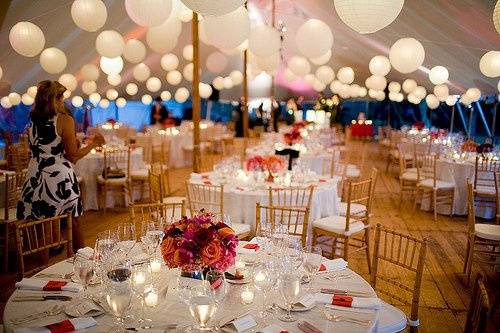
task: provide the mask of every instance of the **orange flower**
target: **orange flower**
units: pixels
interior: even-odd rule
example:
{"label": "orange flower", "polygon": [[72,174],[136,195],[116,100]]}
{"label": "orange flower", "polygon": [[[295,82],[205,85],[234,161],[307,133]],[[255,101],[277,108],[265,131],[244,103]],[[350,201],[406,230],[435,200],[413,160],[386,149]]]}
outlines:
{"label": "orange flower", "polygon": [[217,240],[213,240],[205,246],[202,250],[201,252],[201,256],[202,262],[206,265],[210,265],[218,261],[221,257],[223,253],[223,250],[219,241]]}
{"label": "orange flower", "polygon": [[225,227],[218,230],[218,232],[219,234],[221,239],[223,239],[229,235],[235,235],[235,232],[229,227]]}

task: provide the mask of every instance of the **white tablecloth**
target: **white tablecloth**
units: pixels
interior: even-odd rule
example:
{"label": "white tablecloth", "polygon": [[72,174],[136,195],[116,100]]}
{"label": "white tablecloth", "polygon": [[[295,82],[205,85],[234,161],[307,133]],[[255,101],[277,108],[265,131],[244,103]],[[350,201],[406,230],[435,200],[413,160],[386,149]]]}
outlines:
{"label": "white tablecloth", "polygon": [[[84,200],[84,210],[98,210],[97,178],[97,176],[102,173],[104,165],[104,158],[102,153],[96,153],[94,154],[90,153],[76,163],[75,167],[75,171],[77,175],[83,178],[85,196]],[[131,151],[130,160],[131,170],[137,170],[145,167],[143,160],[143,152],[142,148],[137,148]],[[108,206],[113,205],[113,197],[109,196],[107,199]],[[134,199],[138,198],[138,193],[134,193]],[[127,166],[121,166],[125,168]]]}
{"label": "white tablecloth", "polygon": [[152,148],[153,144],[159,144],[163,140],[170,143],[169,161],[170,167],[177,168],[187,167],[192,165],[192,157],[182,148],[193,144],[192,143],[192,136],[187,132],[180,132],[176,135],[162,135],[154,134],[151,132],[146,133],[148,134],[137,133],[136,138],[136,145],[142,147],[144,150],[144,160],[149,163],[151,160]]}
{"label": "white tablecloth", "polygon": [[[163,328],[170,324],[179,324],[178,330],[169,330],[165,332],[184,332],[184,327],[193,323],[193,320],[189,313],[186,305],[179,301],[175,288],[176,278],[179,274],[178,270],[168,270],[163,266],[163,271],[155,277],[155,286],[160,292],[160,302],[157,308],[153,310],[147,308],[146,312],[149,318],[153,319],[152,326],[156,328]],[[356,318],[373,320],[370,326],[365,326],[344,322],[331,322],[326,320],[323,312],[324,306],[318,304],[309,311],[292,313],[300,320],[306,320],[325,332],[350,333],[369,333],[376,332],[379,319],[379,311],[344,308],[340,311],[333,310],[334,314]],[[269,316],[266,323],[259,319],[257,314],[262,308],[262,294],[256,291],[256,297],[253,304],[248,306],[243,306],[240,301],[241,289],[250,285],[229,285],[229,292],[214,318],[217,323],[222,318],[231,318],[249,310],[260,325],[253,329],[261,330],[269,324],[274,324],[293,333],[300,332],[297,327],[297,322],[286,323],[278,320],[277,315]],[[28,292],[16,290],[6,304],[4,312],[4,328],[6,333],[11,333],[15,327],[10,323],[12,319],[22,318],[33,313],[43,311],[57,304],[65,304],[59,301],[29,302],[11,302],[13,298]],[[376,298],[375,292],[363,278],[347,268],[342,271],[342,275],[349,275],[349,278],[340,278],[333,282],[324,278],[321,274],[314,279],[312,292],[318,292],[322,288],[333,288],[365,292]],[[115,320],[108,314],[95,317],[97,326],[77,332],[109,332],[113,326]],[[72,264],[64,261],[45,269],[42,273],[61,274],[72,272]],[[30,322],[30,326],[41,326],[69,319],[64,313]],[[268,304],[281,303],[282,298],[277,291],[273,290],[268,295]],[[129,311],[137,317],[140,313],[137,300],[134,296],[134,307]],[[74,297],[78,297],[75,293],[62,292],[62,294]],[[126,327],[135,327],[134,320],[130,323],[126,322]],[[89,291],[95,293],[95,287],[89,287]]]}

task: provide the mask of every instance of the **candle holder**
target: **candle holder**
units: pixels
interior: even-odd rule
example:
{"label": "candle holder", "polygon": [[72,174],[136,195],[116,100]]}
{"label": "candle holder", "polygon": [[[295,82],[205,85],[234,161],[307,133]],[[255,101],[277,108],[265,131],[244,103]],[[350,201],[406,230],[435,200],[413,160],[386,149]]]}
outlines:
{"label": "candle holder", "polygon": [[240,294],[242,304],[247,305],[252,304],[254,300],[255,295],[253,290],[250,287],[246,286],[241,293],[241,296]]}

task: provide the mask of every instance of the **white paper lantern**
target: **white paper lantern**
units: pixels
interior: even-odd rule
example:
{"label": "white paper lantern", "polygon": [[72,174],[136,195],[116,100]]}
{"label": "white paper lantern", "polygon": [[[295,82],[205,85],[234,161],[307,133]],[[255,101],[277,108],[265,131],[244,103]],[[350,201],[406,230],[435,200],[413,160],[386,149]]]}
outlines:
{"label": "white paper lantern", "polygon": [[33,98],[35,98],[37,93],[37,86],[30,86],[27,90],[27,94],[31,96]]}
{"label": "white paper lantern", "polygon": [[189,0],[181,0],[187,8],[192,10],[205,16],[206,15],[218,16],[226,14],[231,12],[235,10],[244,4],[245,0],[217,0],[211,1]]}
{"label": "white paper lantern", "polygon": [[101,97],[99,93],[93,92],[95,93],[90,94],[89,96],[89,100],[94,106],[98,106],[97,105],[101,99]]}
{"label": "white paper lantern", "polygon": [[365,82],[366,87],[375,90],[379,91],[383,91],[386,87],[387,85],[387,81],[385,77],[383,76],[377,75],[373,75],[369,77],[368,77],[366,81]]}
{"label": "white paper lantern", "polygon": [[215,89],[220,90],[224,89],[224,78],[219,76],[213,79],[212,83]]}
{"label": "white paper lantern", "polygon": [[123,52],[123,57],[128,61],[135,64],[138,63],[142,62],[146,56],[146,48],[144,44],[140,41],[136,39],[131,39],[126,42]]}
{"label": "white paper lantern", "polygon": [[315,75],[318,80],[326,85],[330,83],[334,80],[335,76],[335,72],[334,71],[331,67],[327,66],[320,66],[316,71]]}
{"label": "white paper lantern", "polygon": [[367,89],[364,87],[360,87],[358,94],[359,97],[365,97],[367,94]]}
{"label": "white paper lantern", "polygon": [[186,65],[183,70],[183,76],[185,79],[186,80],[191,82],[193,79],[193,74],[194,68],[193,63],[190,63]]}
{"label": "white paper lantern", "polygon": [[143,63],[140,63],[136,65],[133,70],[133,75],[134,79],[140,82],[144,82],[145,81],[149,78],[151,73],[150,69],[147,65]]}
{"label": "white paper lantern", "polygon": [[433,92],[434,90],[434,94],[438,99],[439,101],[444,102],[449,95],[449,90],[448,86],[444,84],[440,84],[435,86]]}
{"label": "white paper lantern", "polygon": [[121,81],[121,76],[122,75],[118,74],[107,75],[107,81],[110,85],[115,86],[116,86],[120,85]]}
{"label": "white paper lantern", "polygon": [[339,95],[342,99],[346,99],[350,98],[349,91],[350,90],[349,85],[343,84],[342,85],[340,89]]}
{"label": "white paper lantern", "polygon": [[81,87],[84,94],[89,95],[93,93],[97,90],[97,85],[95,81],[84,81]]}
{"label": "white paper lantern", "polygon": [[[468,90],[467,88],[466,94],[467,98],[472,102],[476,102],[480,99],[481,95],[481,91],[477,88],[469,88]],[[14,103],[11,104],[15,105]]]}
{"label": "white paper lantern", "polygon": [[137,94],[138,90],[138,86],[134,83],[130,83],[128,84],[127,84],[125,89],[128,95],[133,96]]}
{"label": "white paper lantern", "polygon": [[151,104],[153,100],[151,96],[152,95],[146,94],[144,94],[141,98],[141,102],[145,105],[149,105]]}
{"label": "white paper lantern", "polygon": [[118,108],[122,108],[125,107],[127,102],[125,98],[121,97],[116,100],[116,105]]}
{"label": "white paper lantern", "polygon": [[146,82],[146,88],[151,92],[158,92],[161,88],[162,83],[161,82],[159,78],[155,77],[150,77]]}
{"label": "white paper lantern", "polygon": [[425,100],[427,104],[430,109],[436,109],[439,105],[440,104],[439,100],[435,95],[431,94],[430,94],[426,96]]}
{"label": "white paper lantern", "polygon": [[390,72],[391,66],[389,59],[387,57],[380,55],[376,56],[375,56],[370,60],[369,64],[369,68],[370,72],[374,75],[385,76]]}
{"label": "white paper lantern", "polygon": [[334,0],[335,9],[341,20],[352,29],[362,34],[374,33],[375,32],[382,29],[392,23],[397,17],[403,8],[404,0]]}
{"label": "white paper lantern", "polygon": [[368,96],[371,98],[376,98],[376,97],[378,93],[378,91],[373,89],[369,89],[368,92]]}
{"label": "white paper lantern", "polygon": [[107,109],[108,108],[110,104],[109,100],[108,100],[104,98],[99,101],[99,107],[103,109]]}
{"label": "white paper lantern", "polygon": [[358,84],[353,84],[349,86],[349,95],[354,98],[359,97],[360,87]]}
{"label": "white paper lantern", "polygon": [[401,91],[401,84],[399,82],[391,81],[388,86],[388,90],[391,92],[398,93]]}
{"label": "white paper lantern", "polygon": [[23,104],[27,106],[31,106],[34,102],[34,101],[33,97],[32,97],[26,93],[21,96],[22,105]]}
{"label": "white paper lantern", "polygon": [[189,22],[192,20],[193,14],[192,10],[187,7],[180,1],[178,1],[177,16],[177,18],[181,21],[185,23]]}
{"label": "white paper lantern", "polygon": [[128,15],[135,23],[141,26],[148,27],[152,27],[160,25],[170,16],[172,9],[172,0],[125,0],[125,8]]}
{"label": "white paper lantern", "polygon": [[397,101],[399,93],[397,92],[392,92],[390,91],[388,95],[389,100],[393,101]]}
{"label": "white paper lantern", "polygon": [[185,46],[184,47],[182,53],[184,59],[188,61],[192,61],[193,59],[193,45],[189,44]]}
{"label": "white paper lantern", "polygon": [[469,106],[472,102],[466,94],[464,93],[465,94],[461,95],[460,100],[461,103],[466,106]]}
{"label": "white paper lantern", "polygon": [[63,95],[63,99],[65,100],[69,98],[71,96],[72,92],[71,90],[67,90],[65,91],[64,91]]}
{"label": "white paper lantern", "polygon": [[449,73],[447,69],[443,66],[435,66],[430,70],[429,75],[429,79],[434,85],[438,85],[446,83],[449,77]]}
{"label": "white paper lantern", "polygon": [[326,85],[322,82],[316,79],[315,80],[312,85],[313,89],[317,92],[321,92],[326,89]]}
{"label": "white paper lantern", "polygon": [[263,58],[268,57],[278,52],[281,46],[281,38],[277,30],[273,28],[266,25],[260,25],[255,27],[250,31],[249,44],[249,48],[252,53],[258,57],[262,57]]}
{"label": "white paper lantern", "polygon": [[315,75],[311,74],[306,74],[303,79],[304,79],[304,80],[307,84],[312,86],[317,79],[316,79]]}
{"label": "white paper lantern", "polygon": [[201,98],[205,98],[205,99],[210,97],[212,93],[212,87],[206,83],[200,82],[199,85],[199,93]]}
{"label": "white paper lantern", "polygon": [[8,109],[12,107],[12,104],[11,104],[9,99],[8,96],[5,96],[0,99],[0,104],[3,108]]}
{"label": "white paper lantern", "polygon": [[485,76],[492,78],[500,76],[500,51],[489,51],[482,56],[479,64],[480,70]]}
{"label": "white paper lantern", "polygon": [[332,93],[337,94],[339,93],[343,83],[338,80],[334,80],[330,85],[330,91],[331,89]]}
{"label": "white paper lantern", "polygon": [[494,26],[497,32],[500,34],[500,0],[498,0],[495,6],[493,13],[493,20]]}
{"label": "white paper lantern", "polygon": [[162,100],[163,101],[167,101],[171,99],[171,93],[168,91],[162,91],[160,95],[160,97]]}
{"label": "white paper lantern", "polygon": [[175,17],[171,16],[161,25],[149,28],[146,35],[146,40],[149,47],[154,51],[160,54],[165,54],[172,51],[176,47],[178,40],[178,38],[182,28],[181,22]]}
{"label": "white paper lantern", "polygon": [[232,81],[235,86],[240,85],[243,81],[244,77],[242,73],[240,71],[236,70],[233,70],[229,75]]}
{"label": "white paper lantern", "polygon": [[426,97],[427,93],[426,89],[422,86],[417,86],[412,92],[412,94],[416,96],[416,97],[420,99],[424,99]]}
{"label": "white paper lantern", "polygon": [[224,80],[224,89],[232,89],[234,85],[230,77],[225,77]]}
{"label": "white paper lantern", "polygon": [[45,38],[43,33],[41,29],[36,25],[30,22],[23,21],[15,24],[11,29],[9,33],[9,41],[12,47],[15,51],[21,55],[28,57],[33,57],[39,54],[43,49],[45,45]]}
{"label": "white paper lantern", "polygon": [[93,64],[87,64],[81,67],[80,74],[82,75],[82,79],[85,81],[96,81],[99,77],[99,70],[97,66]]}
{"label": "white paper lantern", "polygon": [[117,74],[118,74],[122,71],[123,67],[123,60],[121,57],[109,58],[105,57],[101,57],[100,60],[100,66],[102,71],[108,75]]}
{"label": "white paper lantern", "polygon": [[411,92],[417,87],[417,83],[415,80],[411,79],[407,79],[403,82],[402,87],[403,91],[407,94],[413,93]]}
{"label": "white paper lantern", "polygon": [[77,26],[83,30],[90,32],[94,32],[98,30],[103,27],[107,19],[107,9],[104,3],[100,0],[75,0],[71,7],[71,16],[74,22]]}
{"label": "white paper lantern", "polygon": [[62,84],[67,90],[72,90],[70,91],[76,90],[77,86],[77,81],[75,77],[71,74],[66,73],[66,74],[61,75],[58,80],[58,82]]}
{"label": "white paper lantern", "polygon": [[402,93],[398,93],[398,96],[396,101],[398,102],[402,102],[404,99],[404,95]]}
{"label": "white paper lantern", "polygon": [[409,102],[416,105],[421,103],[421,99],[416,96],[413,94],[409,94],[407,98]]}
{"label": "white paper lantern", "polygon": [[425,51],[421,43],[417,40],[413,38],[401,38],[393,44],[390,50],[389,57],[391,65],[398,71],[404,74],[412,73],[418,69],[422,65],[425,58]]}
{"label": "white paper lantern", "polygon": [[457,100],[458,99],[456,95],[449,95],[446,100],[447,101],[445,101],[448,106],[454,106],[456,104]]}
{"label": "white paper lantern", "polygon": [[168,72],[173,70],[177,69],[177,68],[179,64],[179,60],[177,56],[173,54],[169,53],[170,54],[165,54],[161,59],[161,66],[164,70]]}
{"label": "white paper lantern", "polygon": [[82,106],[84,101],[83,102],[83,98],[80,96],[74,96],[71,101],[72,105],[76,108],[78,108]]}
{"label": "white paper lantern", "polygon": [[177,90],[174,95],[174,99],[179,103],[184,103],[189,97],[189,92],[186,88],[182,87],[178,89]]}
{"label": "white paper lantern", "polygon": [[310,61],[314,64],[319,66],[322,65],[326,64],[330,59],[332,54],[331,50],[329,50],[323,55],[318,57],[312,58],[310,58]]}
{"label": "white paper lantern", "polygon": [[284,77],[286,81],[291,82],[292,82],[298,79],[298,77],[287,67],[284,72]]}
{"label": "white paper lantern", "polygon": [[250,21],[248,11],[243,7],[241,7],[225,15],[217,16],[206,16],[200,23],[201,30],[203,31],[203,39],[211,45],[215,46],[220,49],[229,50],[236,48],[242,44],[245,40],[249,38],[250,32]]}
{"label": "white paper lantern", "polygon": [[223,53],[219,52],[215,52],[210,54],[207,58],[206,62],[206,66],[209,71],[213,73],[219,73],[223,71],[226,68],[227,64],[227,58]]}
{"label": "white paper lantern", "polygon": [[168,72],[166,77],[167,81],[170,85],[178,85],[182,80],[182,75],[179,71],[175,70],[173,71]]}
{"label": "white paper lantern", "polygon": [[377,91],[377,93],[375,97],[375,98],[377,101],[381,101],[385,100],[386,96],[385,92],[383,91]]}
{"label": "white paper lantern", "polygon": [[310,73],[310,65],[307,59],[303,57],[299,56],[293,56],[288,62],[288,66],[290,69],[296,76],[303,77],[307,74]]}
{"label": "white paper lantern", "polygon": [[[306,58],[316,58],[324,55],[333,47],[333,35],[329,26],[321,20],[315,19],[309,19],[299,27],[295,34],[295,41],[298,49]],[[318,42],[319,39],[322,42]]]}
{"label": "white paper lantern", "polygon": [[117,90],[116,90],[112,88],[106,91],[106,95],[107,99],[111,100],[115,100],[118,96],[118,94]]}
{"label": "white paper lantern", "polygon": [[52,47],[44,50],[42,52],[39,59],[41,67],[49,74],[56,74],[61,72],[65,69],[67,64],[67,60],[66,56],[63,51],[57,48]]}
{"label": "white paper lantern", "polygon": [[337,77],[339,80],[341,82],[345,84],[351,84],[354,80],[354,72],[352,68],[350,67],[343,67],[338,70]]}
{"label": "white paper lantern", "polygon": [[123,38],[119,33],[113,30],[104,30],[97,36],[95,44],[97,52],[102,56],[109,58],[114,58],[122,55],[125,45]]}

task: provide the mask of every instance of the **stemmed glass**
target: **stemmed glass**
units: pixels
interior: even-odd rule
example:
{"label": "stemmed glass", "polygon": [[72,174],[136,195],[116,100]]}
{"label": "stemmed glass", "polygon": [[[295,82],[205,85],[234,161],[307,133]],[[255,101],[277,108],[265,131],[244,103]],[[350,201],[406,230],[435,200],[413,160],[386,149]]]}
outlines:
{"label": "stemmed glass", "polygon": [[303,262],[303,266],[306,272],[306,277],[304,281],[307,282],[311,282],[313,278],[318,272],[321,265],[322,259],[322,251],[321,247],[317,246],[309,246],[305,248],[303,253],[304,257]]}
{"label": "stemmed glass", "polygon": [[102,283],[105,274],[107,270],[105,266],[108,264],[113,257],[115,248],[117,241],[116,233],[110,230],[108,230],[98,234],[95,244],[94,249],[94,254],[93,258],[96,272]]}
{"label": "stemmed glass", "polygon": [[189,311],[191,315],[195,320],[196,324],[189,331],[197,330],[200,331],[212,331],[212,327],[209,326],[209,322],[215,314],[218,308],[218,303],[215,294],[208,283],[202,283],[191,288],[188,300]]}
{"label": "stemmed glass", "polygon": [[206,273],[206,281],[210,286],[214,294],[216,300],[219,305],[221,305],[227,294],[229,288],[225,278],[224,272],[213,270],[211,270]]}
{"label": "stemmed glass", "polygon": [[281,275],[279,283],[280,285],[280,292],[284,300],[287,309],[287,313],[283,316],[279,317],[280,320],[286,322],[292,322],[296,320],[296,318],[290,314],[293,306],[299,299],[301,288],[301,279],[300,275],[295,272],[289,272]]}
{"label": "stemmed glass", "polygon": [[253,282],[255,288],[261,291],[263,295],[263,300],[262,309],[259,313],[259,317],[263,318],[267,317],[267,294],[272,287],[275,283],[275,276],[270,268],[267,264],[259,264],[254,268],[252,276]]}
{"label": "stemmed glass", "polygon": [[123,252],[126,259],[129,254],[136,244],[136,231],[135,224],[131,223],[120,223],[117,228],[117,236],[119,243],[117,244],[119,251]]}
{"label": "stemmed glass", "polygon": [[126,332],[125,327],[124,321],[125,317],[124,315],[126,311],[129,307],[131,303],[132,291],[130,284],[126,281],[115,281],[110,279],[106,285],[105,294],[106,301],[109,307],[110,311],[116,318],[116,322],[114,326],[114,332]]}
{"label": "stemmed glass", "polygon": [[[132,267],[131,274],[130,282],[133,290],[139,299],[141,308],[141,315],[139,319],[138,318],[139,323],[143,324],[147,322],[151,322],[152,320],[148,318],[145,318],[145,313],[144,309],[145,301],[145,295],[148,291],[151,286],[152,282],[152,276],[149,263],[141,265],[136,265]],[[141,328],[150,328],[146,324]]]}
{"label": "stemmed glass", "polygon": [[303,260],[302,248],[301,239],[292,236],[288,236],[285,241],[285,246],[283,256],[285,269],[298,270],[302,264]]}
{"label": "stemmed glass", "polygon": [[90,282],[94,275],[94,262],[85,258],[81,256],[77,255],[75,258],[73,265],[73,270],[75,275],[84,288],[82,297],[85,298],[87,295],[87,289]]}
{"label": "stemmed glass", "polygon": [[188,301],[191,289],[195,286],[199,284],[204,284],[203,276],[203,272],[199,269],[194,268],[189,272],[189,276],[186,276],[182,270],[178,271],[181,273],[177,277],[177,293],[179,301],[184,303],[189,306]]}
{"label": "stemmed glass", "polygon": [[160,222],[150,221],[143,221],[142,225],[141,238],[141,242],[143,243],[146,252],[151,259],[155,252],[162,240],[164,235],[164,231],[163,226]]}

